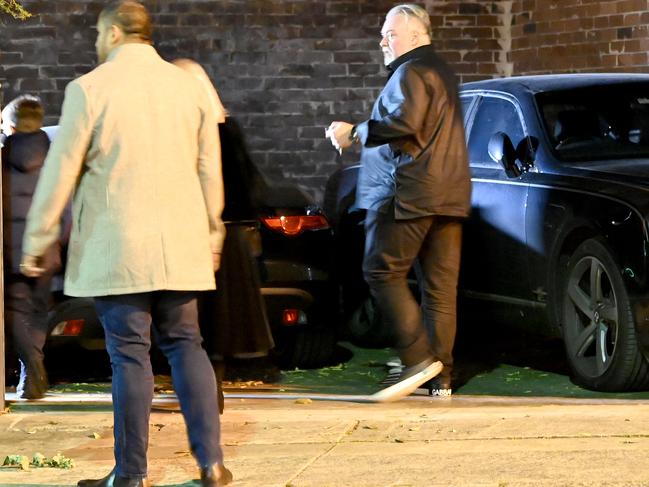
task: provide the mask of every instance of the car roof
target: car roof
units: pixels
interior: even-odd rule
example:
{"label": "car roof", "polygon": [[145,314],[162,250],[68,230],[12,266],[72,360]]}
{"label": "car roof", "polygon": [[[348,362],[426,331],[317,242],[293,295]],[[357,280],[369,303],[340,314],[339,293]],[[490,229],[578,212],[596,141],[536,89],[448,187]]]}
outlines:
{"label": "car roof", "polygon": [[56,135],[58,131],[58,125],[55,125],[51,126],[43,126],[42,129],[48,136],[51,142],[53,140]]}
{"label": "car roof", "polygon": [[515,91],[528,91],[534,93],[549,91],[563,90],[601,85],[615,84],[633,82],[649,82],[649,74],[631,73],[578,73],[576,74],[562,74],[519,76],[483,80],[465,83],[461,85],[461,91],[474,90],[489,90],[510,92]]}

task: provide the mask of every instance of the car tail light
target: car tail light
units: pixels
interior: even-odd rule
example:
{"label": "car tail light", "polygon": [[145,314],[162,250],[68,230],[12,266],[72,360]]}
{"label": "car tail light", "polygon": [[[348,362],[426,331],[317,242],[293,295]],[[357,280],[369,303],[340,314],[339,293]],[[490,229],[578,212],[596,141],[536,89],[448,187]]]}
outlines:
{"label": "car tail light", "polygon": [[58,336],[78,336],[82,333],[85,323],[85,319],[73,319],[59,322],[52,330],[51,335]]}
{"label": "car tail light", "polygon": [[287,236],[296,236],[307,230],[312,230],[325,229],[329,228],[329,224],[326,218],[321,215],[295,215],[291,216],[279,216],[263,217],[261,220],[264,225],[270,229],[281,233]]}
{"label": "car tail light", "polygon": [[285,309],[283,312],[282,323],[287,326],[295,325],[300,324],[304,324],[307,322],[306,315],[303,310],[293,309]]}

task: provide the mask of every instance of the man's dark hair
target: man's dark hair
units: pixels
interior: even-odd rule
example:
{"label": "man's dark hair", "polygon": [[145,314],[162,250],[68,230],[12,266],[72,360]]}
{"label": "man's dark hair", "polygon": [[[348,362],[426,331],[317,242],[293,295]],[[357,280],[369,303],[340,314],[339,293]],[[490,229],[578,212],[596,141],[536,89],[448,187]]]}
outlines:
{"label": "man's dark hair", "polygon": [[30,133],[38,131],[42,126],[44,115],[44,110],[42,104],[36,100],[26,99],[19,103],[16,110],[16,123],[15,128],[16,132]]}
{"label": "man's dark hair", "polygon": [[153,28],[150,16],[146,8],[140,2],[133,0],[117,0],[111,2],[103,8],[100,14],[100,20],[108,21],[110,24],[118,26],[127,36],[139,38],[143,42],[151,42]]}

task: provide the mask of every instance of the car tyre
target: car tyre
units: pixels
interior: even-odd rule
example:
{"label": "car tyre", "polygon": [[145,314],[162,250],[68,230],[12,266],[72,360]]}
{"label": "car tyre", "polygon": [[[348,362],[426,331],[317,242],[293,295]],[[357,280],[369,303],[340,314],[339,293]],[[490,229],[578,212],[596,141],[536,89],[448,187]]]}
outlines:
{"label": "car tyre", "polygon": [[631,304],[620,271],[620,267],[602,239],[594,238],[585,241],[578,247],[568,262],[564,280],[562,302],[562,326],[564,343],[568,362],[571,369],[573,382],[592,390],[607,391],[639,390],[648,385],[649,364],[641,352],[637,339]]}
{"label": "car tyre", "polygon": [[386,348],[394,346],[395,340],[394,332],[388,329],[380,318],[372,298],[368,297],[360,304],[352,314],[347,323],[347,329],[351,340],[355,345],[366,348]]}
{"label": "car tyre", "polygon": [[278,330],[274,333],[275,347],[272,352],[274,360],[280,368],[285,369],[303,368],[304,369],[317,368],[330,365],[336,360],[336,342],[334,330],[326,328],[305,328],[297,327]]}

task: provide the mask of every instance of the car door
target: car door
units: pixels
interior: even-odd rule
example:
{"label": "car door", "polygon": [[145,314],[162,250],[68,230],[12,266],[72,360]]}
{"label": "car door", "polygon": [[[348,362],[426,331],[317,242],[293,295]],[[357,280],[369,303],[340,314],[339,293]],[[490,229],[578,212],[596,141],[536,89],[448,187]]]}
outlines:
{"label": "car door", "polygon": [[515,147],[526,135],[520,108],[513,97],[499,93],[481,93],[476,104],[468,115],[468,150],[472,176],[472,212],[464,227],[461,287],[465,295],[476,298],[510,303],[529,296],[529,281],[527,271],[525,217],[528,187],[525,174],[516,178],[509,178],[502,166],[489,157],[488,144],[491,136],[498,132],[505,132]]}

